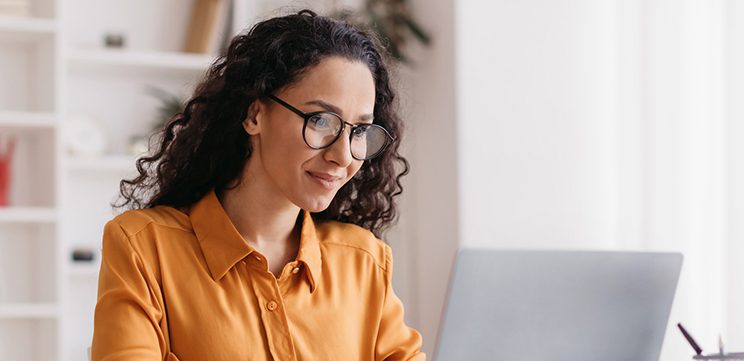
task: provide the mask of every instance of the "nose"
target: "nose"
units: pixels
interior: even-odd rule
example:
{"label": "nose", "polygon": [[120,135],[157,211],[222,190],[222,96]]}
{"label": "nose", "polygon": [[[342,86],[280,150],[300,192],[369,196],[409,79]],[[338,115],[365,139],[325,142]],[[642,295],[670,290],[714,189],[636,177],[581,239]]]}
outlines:
{"label": "nose", "polygon": [[337,165],[344,168],[349,166],[354,159],[351,154],[350,137],[349,138],[350,127],[346,126],[336,141],[324,151],[324,159]]}

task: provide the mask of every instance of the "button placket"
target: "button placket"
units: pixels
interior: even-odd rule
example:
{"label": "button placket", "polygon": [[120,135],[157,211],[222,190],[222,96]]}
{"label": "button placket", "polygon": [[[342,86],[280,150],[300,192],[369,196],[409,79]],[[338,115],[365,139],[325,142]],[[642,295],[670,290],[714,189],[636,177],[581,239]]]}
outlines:
{"label": "button placket", "polygon": [[[287,353],[292,355],[291,360],[296,358],[293,342],[289,331],[289,327],[286,312],[284,308],[284,300],[280,290],[280,286],[277,279],[272,277],[271,277],[275,300],[269,300],[266,306],[269,311],[275,318],[277,323],[278,323],[276,332],[284,336],[281,343]],[[280,359],[288,358],[287,356]]]}
{"label": "button placket", "polygon": [[249,277],[252,281],[253,287],[266,336],[266,340],[269,347],[268,352],[272,355],[274,360],[296,360],[295,348],[289,328],[287,316],[285,314],[283,297],[280,291],[280,286],[277,279],[267,270],[258,271],[259,263],[254,255],[247,259],[248,263],[252,263],[255,265],[248,267],[260,272],[255,272],[253,277]]}

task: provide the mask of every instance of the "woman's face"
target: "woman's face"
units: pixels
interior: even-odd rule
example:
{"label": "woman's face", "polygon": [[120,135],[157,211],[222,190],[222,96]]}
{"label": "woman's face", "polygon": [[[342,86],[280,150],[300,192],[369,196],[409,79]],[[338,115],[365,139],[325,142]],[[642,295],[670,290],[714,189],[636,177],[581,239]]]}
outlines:
{"label": "woman's face", "polygon": [[[339,189],[355,175],[364,162],[351,157],[349,142],[350,126],[346,127],[335,143],[326,148],[317,150],[309,147],[305,142],[302,135],[304,121],[300,116],[271,100],[255,102],[250,116],[244,121],[244,127],[251,136],[253,151],[249,164],[252,180],[264,184],[269,197],[277,197],[274,201],[288,201],[301,208],[313,212],[318,212],[326,209]],[[330,111],[337,113],[348,123],[371,123],[375,102],[375,86],[371,72],[363,63],[338,57],[330,57],[323,60],[316,66],[306,71],[296,83],[274,94],[277,97],[303,112]]]}

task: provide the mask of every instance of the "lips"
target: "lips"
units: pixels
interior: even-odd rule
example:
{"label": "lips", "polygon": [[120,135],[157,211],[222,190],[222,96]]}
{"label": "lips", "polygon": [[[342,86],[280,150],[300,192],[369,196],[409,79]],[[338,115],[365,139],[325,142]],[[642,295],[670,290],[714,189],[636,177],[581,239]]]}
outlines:
{"label": "lips", "polygon": [[321,172],[317,172],[307,171],[307,174],[316,182],[323,187],[330,190],[336,188],[337,184],[342,178],[342,177],[326,173]]}

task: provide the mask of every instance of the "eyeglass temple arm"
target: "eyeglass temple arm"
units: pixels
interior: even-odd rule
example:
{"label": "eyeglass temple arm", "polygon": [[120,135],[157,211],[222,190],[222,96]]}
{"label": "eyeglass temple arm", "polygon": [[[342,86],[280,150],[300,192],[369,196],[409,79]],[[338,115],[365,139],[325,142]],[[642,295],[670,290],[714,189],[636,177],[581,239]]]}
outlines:
{"label": "eyeglass temple arm", "polygon": [[292,106],[284,101],[273,95],[268,95],[268,99],[269,98],[278,103],[289,110],[303,118],[303,119],[307,117],[307,115],[303,112]]}

